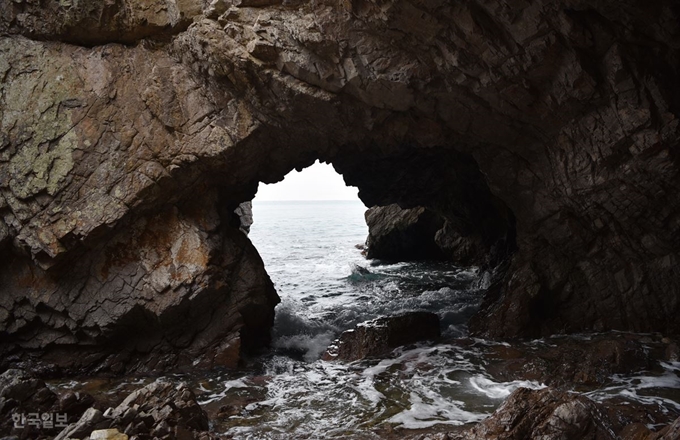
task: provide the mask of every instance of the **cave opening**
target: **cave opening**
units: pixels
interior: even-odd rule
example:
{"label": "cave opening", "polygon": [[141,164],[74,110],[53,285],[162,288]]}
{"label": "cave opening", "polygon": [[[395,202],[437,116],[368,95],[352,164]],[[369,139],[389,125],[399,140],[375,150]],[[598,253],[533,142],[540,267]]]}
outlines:
{"label": "cave opening", "polygon": [[[453,337],[466,334],[468,321],[478,308],[495,268],[511,254],[515,246],[512,214],[497,204],[472,159],[448,150],[412,156],[408,154],[353,160],[344,177],[338,173],[348,163],[338,158],[331,164],[317,163],[291,172],[279,183],[261,184],[248,212],[248,205],[239,207],[240,223],[259,252],[281,300],[276,310],[272,341],[274,351],[310,362],[318,359],[336,337],[358,324],[378,317],[425,311],[438,314],[444,336]],[[360,189],[348,186],[355,179]],[[362,162],[366,167],[357,170],[356,164]]]}

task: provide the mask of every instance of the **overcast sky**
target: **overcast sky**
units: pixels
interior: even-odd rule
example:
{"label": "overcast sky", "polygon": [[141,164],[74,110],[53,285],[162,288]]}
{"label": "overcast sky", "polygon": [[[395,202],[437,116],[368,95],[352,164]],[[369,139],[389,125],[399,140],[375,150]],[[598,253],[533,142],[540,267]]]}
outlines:
{"label": "overcast sky", "polygon": [[358,188],[345,186],[342,176],[336,173],[331,164],[322,164],[318,162],[300,172],[294,170],[289,173],[282,182],[267,185],[260,183],[255,199],[257,201],[311,200],[358,200]]}

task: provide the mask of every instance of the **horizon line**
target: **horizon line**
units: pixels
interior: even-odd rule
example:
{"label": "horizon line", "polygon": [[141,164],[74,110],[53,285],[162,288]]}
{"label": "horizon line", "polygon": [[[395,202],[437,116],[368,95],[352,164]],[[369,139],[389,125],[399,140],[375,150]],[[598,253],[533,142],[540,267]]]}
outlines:
{"label": "horizon line", "polygon": [[331,201],[345,201],[350,202],[354,201],[364,203],[359,199],[304,199],[298,199],[276,200],[259,200],[255,198],[251,201],[268,202],[308,202]]}

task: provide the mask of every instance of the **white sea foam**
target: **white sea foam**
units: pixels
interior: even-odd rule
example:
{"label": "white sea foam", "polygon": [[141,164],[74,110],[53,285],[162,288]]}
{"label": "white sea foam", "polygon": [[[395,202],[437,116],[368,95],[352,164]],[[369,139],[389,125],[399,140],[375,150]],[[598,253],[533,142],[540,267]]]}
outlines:
{"label": "white sea foam", "polygon": [[503,399],[509,396],[513,392],[519,388],[527,388],[535,390],[545,388],[545,385],[534,381],[522,381],[520,380],[508,382],[495,382],[487,377],[481,375],[477,375],[470,378],[469,382],[472,388],[492,399]]}
{"label": "white sea foam", "polygon": [[411,429],[417,429],[428,428],[439,424],[446,425],[461,425],[471,422],[480,420],[486,417],[486,414],[474,413],[460,409],[464,406],[463,402],[457,402],[442,398],[434,393],[429,392],[426,400],[419,394],[415,392],[410,392],[410,408],[399,413],[389,419],[388,421],[402,428]]}

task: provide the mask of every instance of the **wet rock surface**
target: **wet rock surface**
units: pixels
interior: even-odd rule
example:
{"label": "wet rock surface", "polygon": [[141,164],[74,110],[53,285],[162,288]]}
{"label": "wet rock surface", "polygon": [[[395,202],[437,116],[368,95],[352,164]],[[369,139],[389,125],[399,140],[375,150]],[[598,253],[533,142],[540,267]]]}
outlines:
{"label": "wet rock surface", "polygon": [[427,434],[411,437],[412,440],[525,440],[530,439],[553,440],[580,440],[584,439],[601,440],[638,440],[671,439],[677,438],[679,419],[656,432],[652,432],[644,425],[645,419],[641,418],[632,423],[615,418],[610,404],[597,403],[581,395],[550,388],[535,390],[520,388],[511,394],[505,402],[488,418],[470,428],[445,433]]}
{"label": "wet rock surface", "polygon": [[522,387],[511,395],[493,415],[461,435],[453,435],[451,439],[510,439],[514,440],[527,439],[580,439],[607,440],[615,438],[614,430],[611,422],[601,406],[585,397],[549,388],[541,390],[531,390]]}
{"label": "wet rock surface", "polygon": [[396,204],[372,207],[365,214],[366,222],[370,232],[366,242],[366,257],[389,261],[442,260],[450,261],[461,266],[481,266],[487,268],[494,268],[513,251],[512,244],[493,236],[486,237],[478,232],[468,231],[465,236],[461,234],[464,229],[456,226],[443,215],[422,207],[403,209]]}
{"label": "wet rock surface", "polygon": [[340,336],[327,350],[323,356],[323,360],[333,360],[352,361],[372,357],[376,357],[387,354],[397,347],[422,341],[430,341],[438,339],[440,335],[440,328],[439,319],[436,314],[427,312],[412,312],[401,315],[379,318],[359,324],[355,328],[343,332]]}
{"label": "wet rock surface", "polygon": [[491,363],[489,373],[502,380],[511,380],[518,379],[535,380],[550,386],[587,389],[608,384],[613,375],[632,375],[639,372],[659,370],[659,363],[669,361],[665,350],[674,343],[664,343],[660,337],[621,333],[615,334],[585,335],[581,337],[553,338],[531,343],[518,343],[511,346],[495,346],[489,350],[487,357]]}
{"label": "wet rock surface", "polygon": [[12,438],[36,440],[51,439],[69,423],[76,420],[94,403],[94,399],[89,394],[68,392],[63,394],[57,394],[47,386],[45,382],[29,372],[17,369],[9,369],[0,374],[0,433],[8,435]]}
{"label": "wet rock surface", "polygon": [[117,407],[101,411],[93,407],[88,409],[78,421],[65,428],[54,440],[62,440],[73,438],[91,438],[92,432],[104,430],[116,430],[132,438],[143,439],[149,438],[170,439],[194,439],[208,440],[217,438],[208,433],[209,429],[208,417],[205,412],[197,403],[194,393],[183,383],[176,383],[160,379],[132,393]]}

